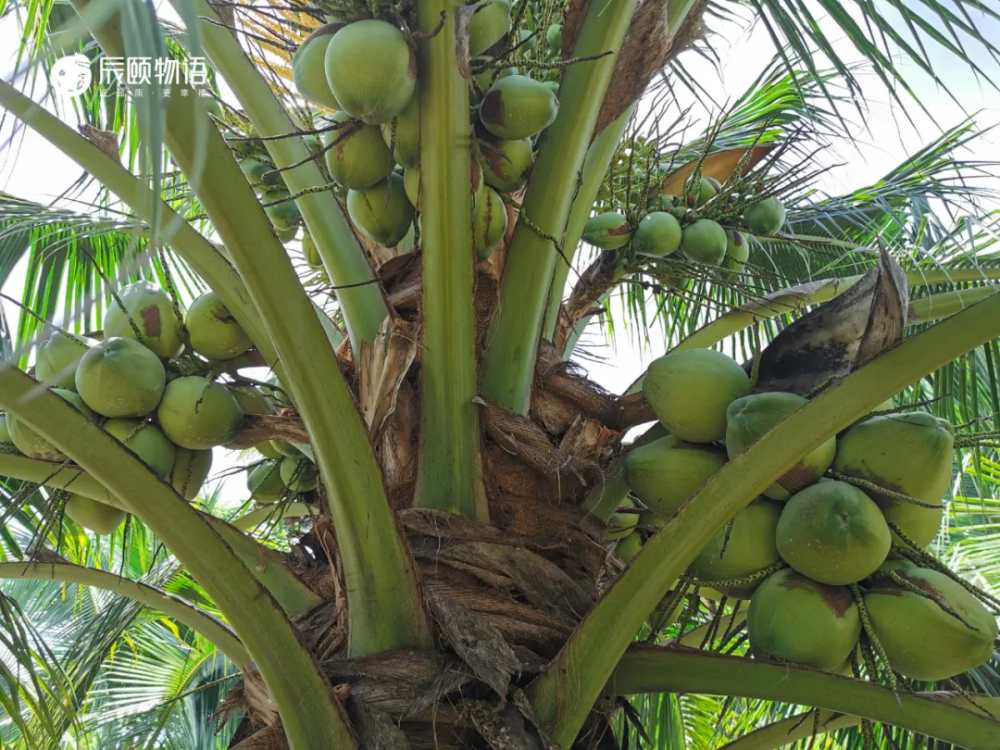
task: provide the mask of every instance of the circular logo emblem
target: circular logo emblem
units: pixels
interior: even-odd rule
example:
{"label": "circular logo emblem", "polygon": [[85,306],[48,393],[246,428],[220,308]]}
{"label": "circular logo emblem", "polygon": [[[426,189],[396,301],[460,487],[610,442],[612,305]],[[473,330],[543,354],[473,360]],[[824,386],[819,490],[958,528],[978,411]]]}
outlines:
{"label": "circular logo emblem", "polygon": [[56,90],[68,96],[79,96],[89,87],[92,81],[91,62],[84,54],[75,54],[58,59],[53,66],[51,74],[52,83]]}

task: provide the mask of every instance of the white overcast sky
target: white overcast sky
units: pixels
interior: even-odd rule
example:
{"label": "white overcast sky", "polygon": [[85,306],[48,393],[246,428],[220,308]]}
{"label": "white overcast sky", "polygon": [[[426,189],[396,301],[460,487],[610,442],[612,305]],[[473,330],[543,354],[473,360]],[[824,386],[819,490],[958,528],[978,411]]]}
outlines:
{"label": "white overcast sky", "polygon": [[[865,100],[869,115],[866,129],[860,126],[856,134],[858,149],[842,144],[838,151],[819,157],[827,163],[848,163],[825,174],[817,186],[831,195],[870,184],[904,160],[907,154],[932,141],[939,132],[964,120],[967,115],[977,113],[976,120],[984,129],[1000,123],[1000,95],[942,49],[928,46],[936,71],[959,100],[959,105],[910,63],[900,63],[931,116],[912,105],[908,110],[916,125],[911,125],[871,73],[863,75]],[[19,150],[0,154],[0,189],[20,197],[43,202],[52,200],[79,176],[79,169],[55,149],[31,133],[16,141]],[[713,39],[722,61],[721,74],[695,55],[687,55],[691,68],[718,102],[739,96],[774,56],[767,32],[760,24],[744,30],[729,26],[725,36]],[[593,377],[611,391],[620,392],[639,376],[650,360],[664,352],[664,345],[654,332],[649,344],[639,344],[622,334],[614,347],[600,346],[595,336],[584,336],[589,354],[604,358],[605,362],[587,362]],[[18,37],[14,23],[0,21],[0,76],[9,81]],[[1000,159],[1000,136],[990,132],[975,143],[964,157],[983,160]],[[1000,83],[1000,68],[982,49],[970,47],[974,59]],[[2,291],[20,299],[24,278],[23,268],[14,272]],[[1000,25],[993,20],[986,35],[1000,41]],[[17,319],[17,308],[3,301],[4,311],[12,322]],[[839,44],[847,61],[855,58],[848,45]],[[0,144],[7,140],[9,125],[0,132]],[[228,492],[242,493],[242,488],[227,487]],[[849,116],[857,120],[856,112],[846,111]],[[217,460],[218,466],[229,461]]]}

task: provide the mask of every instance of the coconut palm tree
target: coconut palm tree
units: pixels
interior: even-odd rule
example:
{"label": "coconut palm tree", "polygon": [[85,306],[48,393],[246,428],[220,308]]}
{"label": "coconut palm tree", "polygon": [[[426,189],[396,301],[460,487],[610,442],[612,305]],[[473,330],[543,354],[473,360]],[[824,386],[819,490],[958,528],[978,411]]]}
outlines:
{"label": "coconut palm tree", "polygon": [[[66,458],[37,458],[0,443],[5,495],[0,537],[0,742],[13,747],[339,748],[621,746],[771,748],[836,732],[828,747],[1000,747],[995,662],[942,681],[899,677],[868,620],[846,676],[749,654],[743,586],[757,586],[776,566],[736,579],[698,578],[690,566],[709,543],[729,539],[733,518],[815,450],[876,411],[922,411],[947,419],[957,430],[948,516],[928,551],[896,534],[897,551],[965,586],[993,608],[998,601],[995,557],[1000,311],[993,166],[962,155],[978,134],[973,120],[944,132],[873,185],[838,196],[818,191],[817,151],[855,138],[863,70],[872,71],[906,112],[921,107],[904,74],[912,65],[946,88],[949,80],[927,48],[989,80],[998,9],[993,3],[583,2],[461,5],[443,0],[391,3],[172,0],[169,8],[138,0],[0,2],[0,15],[19,24],[18,73],[0,84],[0,107],[79,166],[83,176],[53,205],[0,196],[0,267],[5,281],[20,262],[27,273],[16,332],[5,325],[0,407]],[[231,512],[212,497],[187,498],[190,470],[161,477],[98,423],[40,385],[33,348],[53,332],[98,337],[124,316],[121,332],[151,345],[157,334],[129,314],[122,285],[147,278],[166,290],[168,321],[208,289],[253,346],[228,360],[194,355],[193,322],[180,331],[186,354],[166,357],[170,379],[203,378],[195,414],[215,380],[244,395],[239,433],[217,442],[243,448],[254,468],[277,441],[295,467],[277,501]],[[747,391],[791,390],[805,399],[658,519],[630,496],[622,462],[660,434],[655,403],[639,384],[616,395],[587,379],[580,334],[647,336],[661,327],[671,353],[723,349],[745,364]],[[387,28],[412,51],[420,154],[413,208],[400,202],[405,179],[379,174],[387,189],[344,189],[336,154],[368,125],[300,96],[309,71],[296,71],[293,53],[343,33],[320,25],[376,18],[382,26],[334,64],[323,85],[365,100],[363,108],[400,164],[407,134],[399,85],[378,88],[395,48],[376,38]],[[697,113],[677,105],[680,86],[707,96],[689,67],[736,18],[762,23],[776,45],[776,61],[735,101]],[[716,220],[739,231],[766,199],[788,207],[777,227],[755,232],[748,257],[701,261],[691,238],[682,253],[642,254],[633,236],[649,209],[666,208],[687,227]],[[69,52],[109,70],[116,61],[210,61],[204,81],[136,83],[100,76],[67,108],[48,111],[49,71]],[[514,162],[485,131],[505,117],[496,102],[508,85],[522,87],[545,116],[527,183],[482,189],[482,170]],[[89,533],[64,509],[81,496],[130,514],[109,536]],[[500,7],[502,33],[469,47]],[[500,83],[511,66],[549,85]],[[405,215],[406,236],[384,228],[391,207]],[[635,525],[631,562],[614,539]],[[594,233],[615,212],[618,237]]]}

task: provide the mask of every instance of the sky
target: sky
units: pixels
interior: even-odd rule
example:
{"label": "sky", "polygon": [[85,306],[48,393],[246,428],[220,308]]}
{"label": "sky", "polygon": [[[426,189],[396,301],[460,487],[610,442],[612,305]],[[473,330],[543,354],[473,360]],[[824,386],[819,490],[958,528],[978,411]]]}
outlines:
{"label": "sky", "polygon": [[[1000,123],[1000,94],[940,48],[927,48],[938,72],[956,98],[957,103],[930,78],[905,61],[899,64],[927,110],[923,111],[901,95],[909,106],[905,114],[871,73],[862,73],[864,105],[869,115],[862,125],[855,110],[844,110],[845,118],[856,123],[856,147],[844,145],[816,157],[820,165],[843,164],[824,174],[816,187],[832,195],[873,183],[905,159],[907,155],[972,114],[983,130]],[[688,53],[684,62],[717,102],[730,101],[745,90],[773,58],[774,49],[765,29],[760,24],[741,27],[731,25],[710,40],[721,59],[718,70],[698,56]],[[51,201],[79,176],[79,168],[53,148],[30,132],[17,140],[18,150],[0,153],[0,189],[17,196],[42,202]],[[641,374],[652,359],[664,353],[666,344],[654,329],[648,342],[637,342],[629,332],[620,335],[612,347],[604,343],[602,334],[592,328],[582,341],[587,353],[586,367],[593,379],[612,392],[621,392]],[[13,62],[4,51],[17,49],[17,30],[10,20],[0,22],[0,76],[9,81]],[[964,156],[988,161],[1000,155],[1000,135],[986,132]],[[976,63],[1000,81],[1000,66],[982,50],[973,46],[969,51]],[[20,299],[25,273],[21,266],[10,276],[2,292]],[[224,495],[235,502],[245,494],[241,474],[225,482]],[[233,464],[235,457],[217,449],[215,470],[221,471]],[[847,61],[857,60],[857,54],[834,35],[835,44]],[[692,95],[680,89],[678,105],[685,107],[697,103]],[[4,311],[11,322],[18,318],[17,308],[3,300]],[[993,21],[987,33],[1000,40],[1000,23]],[[0,129],[0,144],[6,142],[10,125]]]}

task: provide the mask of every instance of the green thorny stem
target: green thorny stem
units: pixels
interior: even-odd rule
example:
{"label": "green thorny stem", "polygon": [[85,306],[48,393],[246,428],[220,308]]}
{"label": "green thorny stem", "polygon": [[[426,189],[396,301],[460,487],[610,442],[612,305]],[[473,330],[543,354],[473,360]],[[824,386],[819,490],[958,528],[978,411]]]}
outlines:
{"label": "green thorny stem", "polygon": [[[326,187],[326,180],[301,138],[291,137],[262,141],[278,169],[297,164],[301,166],[280,173],[292,195],[303,194],[296,201],[309,232],[316,245],[332,284],[338,287],[337,297],[357,361],[362,341],[374,342],[383,321],[389,313],[379,285],[372,283],[374,276],[364,250],[349,223],[342,208],[332,193],[313,190]],[[210,21],[219,19],[212,7],[203,0],[197,0],[197,14],[202,18],[198,30],[201,43],[219,72],[223,76],[244,109],[258,135],[264,138],[292,133],[296,128],[268,84],[248,57],[230,30]],[[176,7],[181,0],[171,0]]]}
{"label": "green thorny stem", "polygon": [[423,351],[421,365],[421,419],[419,464],[414,504],[485,521],[489,517],[481,475],[479,413],[473,401],[477,394],[477,366],[474,297],[474,261],[470,175],[471,147],[468,111],[468,83],[460,72],[456,55],[456,11],[463,5],[455,0],[420,0],[417,5],[422,38],[419,42],[421,159],[420,177],[423,286]]}
{"label": "green thorny stem", "polygon": [[646,544],[583,622],[530,691],[537,717],[550,729],[552,740],[567,749],[572,743],[615,666],[644,621],[698,553],[735,514],[810,451],[911,383],[1000,334],[1000,295],[995,295],[908,339],[822,393],[787,418],[727,464],[698,490]]}
{"label": "green thorny stem", "polygon": [[[385,492],[381,474],[364,425],[320,321],[268,219],[221,134],[213,127],[199,127],[203,114],[194,97],[172,97],[166,111],[166,141],[172,155],[195,190],[205,210],[230,253],[275,345],[282,368],[279,376],[290,391],[307,430],[329,499],[349,603],[349,652],[355,656],[408,647],[429,647],[433,641],[420,593],[414,564],[402,539]],[[125,57],[118,14],[89,29],[107,55]],[[85,0],[74,0],[78,10]]]}
{"label": "green thorny stem", "polygon": [[354,746],[349,724],[316,662],[298,640],[298,635],[284,613],[210,525],[168,485],[160,481],[137,456],[58,396],[42,389],[36,381],[9,365],[0,370],[0,405],[56,446],[124,503],[153,531],[202,585],[239,636],[264,681],[278,711],[291,750],[322,750]]}
{"label": "green thorny stem", "polygon": [[541,233],[520,219],[514,231],[501,283],[498,313],[489,332],[484,353],[482,392],[510,410],[523,414],[527,411],[539,340],[559,251],[547,237],[562,237],[585,159],[612,74],[636,7],[637,0],[595,0],[590,2],[573,53],[574,57],[585,57],[612,52],[599,60],[576,64],[565,70],[560,87],[560,109],[556,120],[545,132],[521,209],[521,216],[540,229]]}

